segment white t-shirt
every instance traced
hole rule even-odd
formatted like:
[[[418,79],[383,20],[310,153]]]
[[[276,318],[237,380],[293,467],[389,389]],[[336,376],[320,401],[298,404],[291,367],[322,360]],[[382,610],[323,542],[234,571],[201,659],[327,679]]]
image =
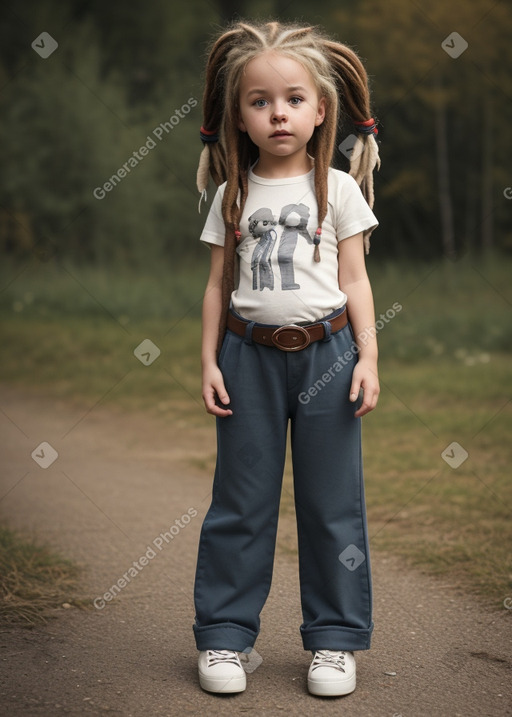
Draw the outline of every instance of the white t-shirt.
[[[344,306],[348,297],[338,286],[338,242],[362,231],[376,227],[379,223],[365,200],[357,183],[348,173],[330,168],[328,176],[328,211],[323,223],[320,246],[320,262],[314,262],[314,247],[313,240],[317,226],[317,204],[314,189],[314,169],[304,175],[289,178],[273,179],[259,177],[249,170],[248,196],[241,219],[240,228],[242,236],[237,248],[238,259],[235,274],[235,287],[231,300],[234,310],[246,319],[262,323],[279,325],[314,322]],[[226,183],[218,188],[200,239],[205,243],[224,246],[225,230],[221,208]]]

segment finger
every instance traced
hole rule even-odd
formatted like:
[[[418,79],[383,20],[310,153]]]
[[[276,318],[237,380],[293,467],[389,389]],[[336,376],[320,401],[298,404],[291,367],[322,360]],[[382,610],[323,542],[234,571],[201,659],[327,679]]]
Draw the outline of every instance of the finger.
[[[228,408],[223,408],[215,403],[215,401],[208,401],[207,403],[205,399],[205,404],[206,410],[209,414],[220,417],[224,417],[232,415],[232,410]]]
[[[222,418],[227,417],[232,415],[233,413],[231,409],[223,409],[216,405],[215,404],[211,410],[208,410],[207,408],[207,412],[215,416]]]
[[[363,401],[361,405],[354,414],[355,417],[360,417],[365,415],[371,411],[374,410],[377,404],[378,396],[378,392],[374,391],[364,390],[364,396]]]
[[[221,390],[222,392],[221,396],[216,390],[214,394],[215,410],[215,415],[222,417],[232,415],[232,411],[229,407],[230,399],[224,387],[223,386]]]
[[[232,415],[232,410],[226,407],[229,405],[229,397],[226,391],[224,389],[223,400],[219,400],[217,392],[212,388],[202,394],[206,410],[209,414],[221,417]],[[226,405],[225,409],[221,404]]]
[[[230,399],[228,394],[224,386],[222,386],[215,390],[215,393],[217,397],[221,404],[226,405],[230,404]]]
[[[215,401],[215,393],[213,389],[209,388],[208,390],[204,390],[202,395],[205,406],[208,413],[213,413],[211,412],[216,408]]]
[[[349,398],[351,402],[355,402],[357,399],[361,390],[362,390],[361,383],[361,381],[356,378],[353,378],[352,384],[350,389]]]
[[[370,411],[374,409],[368,404],[363,403],[361,406],[354,414],[355,417],[358,418],[363,416],[370,412]]]

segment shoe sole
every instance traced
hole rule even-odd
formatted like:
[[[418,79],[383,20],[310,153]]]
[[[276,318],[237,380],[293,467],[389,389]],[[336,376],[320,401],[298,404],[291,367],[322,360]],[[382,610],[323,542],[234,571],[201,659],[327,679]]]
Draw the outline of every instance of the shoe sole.
[[[356,687],[356,679],[355,676],[353,678],[342,683],[341,684],[334,681],[330,682],[315,681],[308,679],[308,689],[311,694],[317,696],[343,696],[352,693]]]
[[[212,679],[211,677],[207,677],[200,674],[199,679],[200,685],[203,690],[214,693],[236,693],[245,691],[246,687],[246,679],[245,674],[242,676],[234,678],[222,679]]]

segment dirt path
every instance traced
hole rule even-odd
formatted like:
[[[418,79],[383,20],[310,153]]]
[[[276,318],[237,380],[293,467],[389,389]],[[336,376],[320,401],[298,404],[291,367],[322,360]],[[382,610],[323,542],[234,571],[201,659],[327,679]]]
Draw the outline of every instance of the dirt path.
[[[210,503],[211,477],[191,468],[190,457],[209,457],[214,451],[214,429],[171,428],[143,415],[122,415],[100,406],[87,413],[83,406],[54,402],[25,392],[2,390],[0,425],[3,470],[0,485],[0,516],[12,527],[33,532],[85,567],[84,592],[91,597],[101,597],[126,573],[130,580],[114,599],[92,611],[59,610],[57,619],[33,630],[10,628],[1,630],[0,714],[12,716],[109,714],[124,717],[150,717],[158,715],[319,714],[365,717],[484,716],[512,715],[511,692],[512,641],[510,611],[486,611],[471,597],[418,574],[404,570],[396,559],[374,554],[375,628],[372,650],[358,654],[358,688],[352,696],[332,700],[309,697],[305,681],[310,655],[302,650],[298,629],[300,621],[296,557],[278,546],[272,591],[262,614],[262,631],[255,647],[263,662],[249,675],[247,692],[235,696],[215,697],[201,691],[196,681],[196,653],[191,627],[193,620],[192,588],[198,537],[202,519]],[[45,440],[60,454],[53,464],[43,469],[30,455]],[[287,543],[294,529],[290,518],[284,518],[279,528]],[[52,453],[44,446],[34,453],[40,463],[49,462]],[[138,560],[148,552],[146,567]],[[159,535],[168,531],[167,542]]]

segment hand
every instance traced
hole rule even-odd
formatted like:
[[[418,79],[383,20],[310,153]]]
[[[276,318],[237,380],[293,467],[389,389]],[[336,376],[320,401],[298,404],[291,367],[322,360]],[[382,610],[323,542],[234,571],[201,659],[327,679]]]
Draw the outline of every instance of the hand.
[[[226,417],[232,415],[232,410],[228,408],[223,408],[216,403],[216,397],[223,405],[228,406],[230,402],[224,383],[222,373],[216,364],[203,368],[203,382],[202,395],[207,412],[215,416],[222,417]]]
[[[380,390],[377,370],[377,366],[375,362],[368,362],[363,359],[360,359],[353,370],[352,383],[350,390],[350,401],[354,403],[357,399],[361,388],[363,389],[363,402],[359,409],[354,413],[354,417],[360,417],[370,412],[376,407]]]

